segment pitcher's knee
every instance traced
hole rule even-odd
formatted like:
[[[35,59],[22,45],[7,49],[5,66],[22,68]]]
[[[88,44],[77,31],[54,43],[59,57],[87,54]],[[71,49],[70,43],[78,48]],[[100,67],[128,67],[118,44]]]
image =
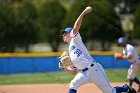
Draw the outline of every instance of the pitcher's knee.
[[[70,89],[74,89],[77,90],[79,86],[77,82],[73,80],[72,80],[69,86],[70,86]]]

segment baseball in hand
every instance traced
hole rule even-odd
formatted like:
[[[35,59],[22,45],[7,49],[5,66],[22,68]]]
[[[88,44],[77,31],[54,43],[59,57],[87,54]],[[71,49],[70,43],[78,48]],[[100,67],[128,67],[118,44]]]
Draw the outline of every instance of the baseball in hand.
[[[92,11],[92,7],[88,6],[88,8],[87,6],[85,10],[86,12],[87,13],[88,13]]]
[[[92,10],[92,7],[88,6],[89,7],[85,7],[87,8],[85,9]]]

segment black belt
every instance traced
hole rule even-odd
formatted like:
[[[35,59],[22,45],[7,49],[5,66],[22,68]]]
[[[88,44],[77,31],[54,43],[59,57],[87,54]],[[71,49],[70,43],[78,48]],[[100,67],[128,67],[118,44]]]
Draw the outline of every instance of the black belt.
[[[88,70],[90,69],[87,67],[81,70],[84,72]],[[95,66],[93,65],[95,64],[92,64],[88,66],[92,67]]]

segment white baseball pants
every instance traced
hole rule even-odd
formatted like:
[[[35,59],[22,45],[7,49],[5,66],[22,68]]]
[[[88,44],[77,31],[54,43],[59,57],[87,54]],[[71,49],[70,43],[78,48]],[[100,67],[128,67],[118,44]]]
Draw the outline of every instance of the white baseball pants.
[[[110,81],[108,81],[103,68],[99,63],[93,63],[94,65],[93,67],[89,67],[87,71],[83,72],[84,71],[80,71],[74,78],[71,82],[70,85],[70,89],[74,89],[77,90],[79,86],[80,87],[82,85],[83,85],[89,82],[93,82],[103,93],[116,93],[116,89],[111,87],[110,83],[108,82]]]

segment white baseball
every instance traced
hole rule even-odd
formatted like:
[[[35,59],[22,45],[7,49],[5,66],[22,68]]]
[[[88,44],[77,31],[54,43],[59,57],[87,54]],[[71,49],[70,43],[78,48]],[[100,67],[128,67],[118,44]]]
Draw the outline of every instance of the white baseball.
[[[88,10],[92,10],[92,7],[88,6],[87,8]]]

